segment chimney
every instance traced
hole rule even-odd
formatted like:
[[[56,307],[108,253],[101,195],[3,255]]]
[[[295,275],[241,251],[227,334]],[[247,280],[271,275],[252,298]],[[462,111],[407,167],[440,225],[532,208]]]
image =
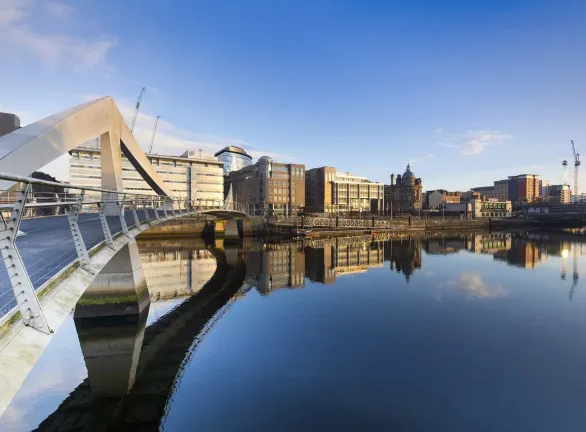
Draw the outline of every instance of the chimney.
[[[395,174],[391,174],[391,185],[395,185]]]

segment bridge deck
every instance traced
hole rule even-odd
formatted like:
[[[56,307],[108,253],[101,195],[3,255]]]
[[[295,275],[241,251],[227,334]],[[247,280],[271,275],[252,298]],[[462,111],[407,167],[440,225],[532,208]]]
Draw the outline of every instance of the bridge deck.
[[[67,265],[77,259],[77,255],[66,215],[24,219],[20,230],[26,234],[17,238],[17,244],[18,248],[35,289],[40,287],[54,276]],[[104,240],[99,215],[95,213],[80,214],[79,225],[86,246],[88,250],[97,245]],[[0,266],[0,318],[13,308],[16,304],[10,282],[4,266]],[[108,224],[113,236],[121,231],[121,223],[118,216],[107,216]],[[131,211],[125,211],[125,222],[129,228],[134,225],[134,219]],[[146,222],[143,211],[137,211],[140,223]],[[152,218],[155,210],[149,209],[149,214]],[[159,210],[159,216],[164,217],[163,211]]]

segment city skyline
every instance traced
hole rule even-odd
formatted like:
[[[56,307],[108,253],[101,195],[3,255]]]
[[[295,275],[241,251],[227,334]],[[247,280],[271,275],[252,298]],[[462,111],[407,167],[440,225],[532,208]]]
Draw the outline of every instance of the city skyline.
[[[106,94],[114,96],[125,118],[129,121],[141,85],[148,85],[135,133],[143,149],[148,149],[154,118],[161,115],[154,152],[179,155],[187,148],[201,148],[210,154],[230,144],[244,147],[255,159],[266,154],[281,162],[305,164],[307,168],[331,165],[388,185],[390,173],[402,171],[408,162],[423,180],[424,189],[466,190],[525,172],[535,173],[555,184],[563,183],[562,159],[572,160],[570,139],[574,139],[579,151],[586,148],[581,120],[586,114],[583,104],[586,88],[579,79],[586,69],[586,61],[579,55],[586,40],[581,24],[586,8],[581,2],[522,2],[424,2],[421,8],[377,2],[275,4],[271,2],[187,3],[175,2],[172,8],[106,1],[92,5],[53,1],[44,2],[3,0],[0,4],[0,55],[11,60],[11,67],[0,71],[3,83],[0,111],[16,112],[25,125],[60,110]],[[67,163],[60,162],[47,171],[62,181]]]

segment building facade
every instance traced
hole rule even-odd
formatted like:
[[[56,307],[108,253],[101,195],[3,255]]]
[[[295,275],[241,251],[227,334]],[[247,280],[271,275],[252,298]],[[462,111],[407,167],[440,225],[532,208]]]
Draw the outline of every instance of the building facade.
[[[2,136],[12,132],[20,128],[20,121],[19,117],[14,114],[10,113],[0,113],[0,136]]]
[[[494,196],[487,198],[495,198],[500,201],[505,201],[509,200],[509,180],[504,179],[506,180],[502,180],[494,181]]]
[[[370,181],[366,178],[355,176],[348,172],[338,172],[335,168],[325,166],[318,168],[314,168],[306,171],[305,179],[306,185],[305,211],[309,213],[335,213],[362,212],[379,213],[384,209],[384,184]]]
[[[565,184],[566,185],[548,185],[548,195],[547,202],[553,204],[571,204],[571,190],[569,185]]]
[[[481,200],[473,199],[468,202],[472,205],[470,210],[472,218],[480,218],[493,217],[497,218],[508,217],[512,216],[512,205],[511,201],[500,201],[495,199],[487,200]]]
[[[427,192],[426,199],[427,199],[426,204],[427,208],[432,209],[439,209],[442,205],[449,204],[457,204],[461,202],[462,197],[462,193],[458,192],[451,192],[441,189],[440,190],[430,191]]]
[[[305,206],[305,165],[298,164],[277,163],[267,156],[263,156],[254,164],[229,173],[226,178],[227,188],[232,187],[233,199],[237,202],[245,206],[251,215],[293,215],[302,212]]]
[[[534,203],[540,196],[540,180],[539,175],[531,174],[523,174],[515,176],[508,176],[508,200],[514,203]]]
[[[471,188],[471,191],[474,192],[478,193],[482,196],[486,197],[487,198],[496,198],[496,195],[495,186],[481,186],[483,187],[479,187]]]
[[[239,147],[235,146],[228,146],[213,155],[220,161],[223,162],[224,176],[227,176],[230,172],[238,170],[248,166],[252,165],[252,157],[243,149]]]
[[[171,190],[174,198],[196,201],[218,201],[223,202],[224,197],[223,190],[223,164],[210,155],[199,156],[199,152],[187,151],[179,157],[150,154],[146,155],[155,170]],[[70,150],[70,156],[69,167],[71,184],[101,188],[101,153],[98,147],[86,146]],[[154,191],[143,179],[140,174],[126,157],[122,154],[122,183],[124,192],[151,195],[155,195]],[[99,196],[98,192],[87,191],[86,196]]]
[[[390,212],[394,213],[419,211],[422,207],[422,198],[423,192],[422,179],[417,177],[412,173],[408,164],[405,172],[402,176],[393,174],[391,176],[391,185],[384,185],[384,190],[385,212]]]

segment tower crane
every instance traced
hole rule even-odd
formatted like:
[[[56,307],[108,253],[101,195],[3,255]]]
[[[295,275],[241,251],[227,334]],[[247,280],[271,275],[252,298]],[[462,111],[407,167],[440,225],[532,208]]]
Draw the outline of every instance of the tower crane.
[[[157,129],[158,121],[159,123],[160,116],[157,116],[155,121],[154,124],[151,140],[148,152],[150,155],[152,152],[153,144],[154,142]]]
[[[574,158],[574,200],[578,200],[579,190],[579,167],[581,163],[579,159],[579,153],[576,152],[576,148],[572,139],[571,142]]]
[[[567,160],[563,160],[562,163],[563,168],[564,166],[564,174],[563,178],[564,182],[563,185],[566,186],[568,182],[568,173],[567,168],[568,164]]]
[[[142,87],[138,97],[134,113],[131,123],[131,127],[130,128],[131,132],[133,132],[137,118],[139,111],[142,98],[146,90],[146,87]]]

